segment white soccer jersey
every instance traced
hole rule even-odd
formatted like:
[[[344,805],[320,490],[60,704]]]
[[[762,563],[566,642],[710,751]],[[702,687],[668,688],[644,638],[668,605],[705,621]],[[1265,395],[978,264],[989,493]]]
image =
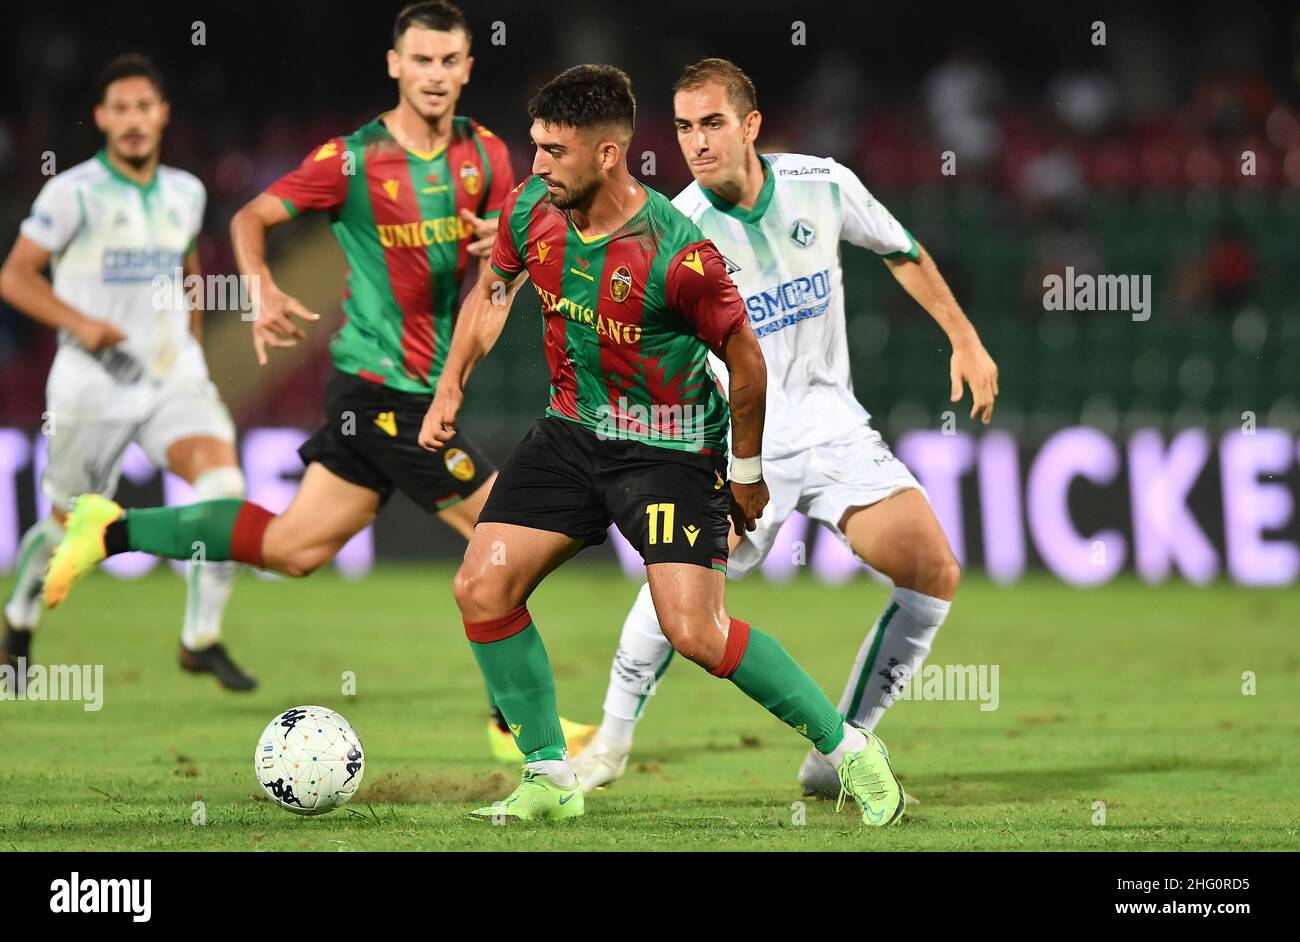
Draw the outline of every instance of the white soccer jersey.
[[[732,278],[745,301],[750,323],[759,339],[767,365],[767,401],[763,456],[777,459],[827,441],[869,421],[869,414],[852,393],[839,241],[847,241],[886,257],[918,257],[917,245],[905,228],[872,196],[853,172],[831,159],[789,154],[762,154],[767,172],[757,204],[749,212],[726,202],[694,182],[675,198],[674,205],[697,224],[723,255]],[[710,355],[710,363],[726,387],[726,366]]]
[[[54,371],[66,377],[111,376],[117,385],[136,386],[141,380],[166,381],[181,372],[190,378],[207,378],[201,349],[189,331],[189,313],[180,289],[160,290],[153,280],[160,275],[181,286],[183,262],[201,227],[206,197],[202,183],[190,173],[161,165],[148,186],[135,183],[109,164],[103,151],[48,181],[36,199],[30,215],[21,225],[22,234],[51,252],[52,288],[60,299],[88,316],[114,323],[128,338],[115,347],[92,356],[68,332],[60,332],[60,348]]]

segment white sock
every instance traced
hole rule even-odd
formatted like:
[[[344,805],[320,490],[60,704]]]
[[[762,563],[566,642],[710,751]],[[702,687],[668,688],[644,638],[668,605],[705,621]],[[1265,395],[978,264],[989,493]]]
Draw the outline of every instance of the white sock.
[[[566,758],[557,760],[539,760],[526,763],[526,767],[544,775],[556,784],[562,787],[570,787],[575,784],[577,780],[576,775],[573,771],[569,760]]]
[[[189,650],[200,650],[210,646],[219,640],[221,632],[221,621],[238,567],[237,563],[230,561],[192,561],[188,564],[187,579],[187,599],[181,641]],[[245,490],[243,473],[236,467],[217,467],[204,472],[194,481],[194,491],[197,501],[243,497]]]
[[[46,566],[56,547],[62,541],[65,529],[51,517],[46,517],[32,526],[23,536],[18,549],[18,563],[10,596],[4,608],[4,614],[10,625],[17,629],[32,630],[36,627],[43,611],[42,590]]]
[[[830,753],[823,756],[833,767],[838,767],[845,755],[859,751],[866,746],[867,739],[861,730],[845,722],[845,731],[841,743]]]
[[[852,723],[872,731],[929,653],[935,635],[948,614],[950,602],[907,589],[894,587],[889,602],[866,637],[859,651],[837,709]]]
[[[661,631],[648,583],[641,588],[632,607],[626,617],[615,656],[611,665],[610,680],[604,704],[604,717],[598,735],[614,744],[631,746],[636,725],[650,696],[654,694],[657,684],[666,670],[674,652],[672,647]]]

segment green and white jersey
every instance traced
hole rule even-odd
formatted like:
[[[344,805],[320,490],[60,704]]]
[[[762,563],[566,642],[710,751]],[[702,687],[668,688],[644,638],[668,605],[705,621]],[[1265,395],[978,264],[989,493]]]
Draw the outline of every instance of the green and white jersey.
[[[854,173],[832,159],[791,154],[761,155],[766,172],[760,196],[752,209],[747,211],[693,182],[672,201],[717,246],[744,301],[749,321],[760,342],[768,370],[764,457],[779,458],[831,440],[871,418],[853,394],[847,343],[840,244],[844,240],[886,257],[918,257],[918,247],[908,231],[871,195]],[[726,366],[710,355],[710,365],[725,385]]]
[[[96,375],[112,379],[116,386],[156,385],[180,373],[207,378],[201,349],[190,333],[190,318],[183,291],[183,263],[201,227],[206,198],[203,185],[194,175],[161,164],[148,185],[138,184],[117,171],[103,152],[47,181],[19,231],[51,253],[52,285],[57,297],[86,315],[114,323],[126,336],[125,342],[92,356],[68,332],[61,332],[59,353],[53,371],[87,380]],[[165,276],[168,291],[155,284],[155,276]]]

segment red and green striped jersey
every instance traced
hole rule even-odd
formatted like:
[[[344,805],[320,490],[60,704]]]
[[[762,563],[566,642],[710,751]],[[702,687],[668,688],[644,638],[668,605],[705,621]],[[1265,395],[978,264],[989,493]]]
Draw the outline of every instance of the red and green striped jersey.
[[[454,117],[450,143],[434,153],[410,152],[397,143],[379,117],[348,136],[331,139],[308,155],[300,166],[271,185],[266,192],[281,199],[291,214],[313,211],[327,212],[349,268],[348,289],[342,305],[347,319],[330,344],[335,367],[402,391],[432,394],[450,345],[472,227],[458,216],[463,207],[486,219],[496,216],[514,184],[507,148],[499,138],[467,117]]]
[[[496,273],[510,280],[526,269],[541,300],[544,317],[544,347],[552,376],[547,414],[575,421],[605,438],[631,439],[681,451],[712,453],[724,448],[730,412],[707,358],[708,349],[719,350],[725,338],[747,326],[743,303],[716,248],[665,197],[646,186],[646,204],[618,230],[602,236],[583,238],[567,213],[555,207],[542,180],[534,175],[518,186],[504,202],[491,262]]]

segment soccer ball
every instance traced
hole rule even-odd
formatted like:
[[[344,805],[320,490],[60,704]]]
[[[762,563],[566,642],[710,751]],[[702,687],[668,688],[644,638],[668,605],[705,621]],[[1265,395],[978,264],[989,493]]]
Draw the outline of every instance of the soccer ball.
[[[350,799],[360,785],[364,769],[363,751],[359,737],[344,717],[328,708],[310,705],[287,710],[272,720],[261,734],[254,758],[255,775],[270,798],[287,811],[304,815],[324,814],[340,806]]]

